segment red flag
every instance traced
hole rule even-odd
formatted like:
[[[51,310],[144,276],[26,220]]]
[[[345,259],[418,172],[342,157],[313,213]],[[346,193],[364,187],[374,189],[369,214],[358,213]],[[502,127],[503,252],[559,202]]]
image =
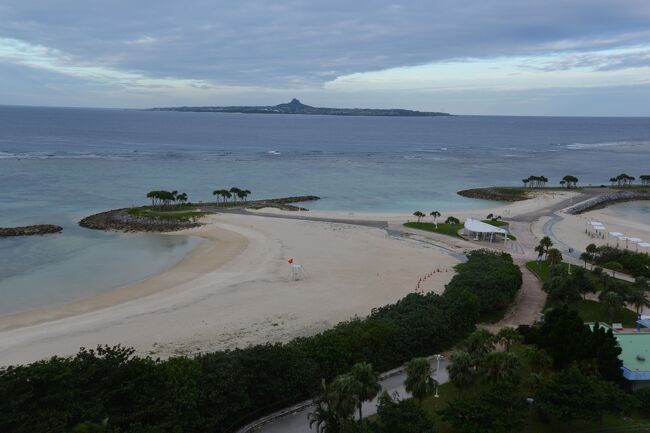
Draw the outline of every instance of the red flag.
[[[289,264],[293,264],[294,260],[293,258],[290,258],[288,261]]]

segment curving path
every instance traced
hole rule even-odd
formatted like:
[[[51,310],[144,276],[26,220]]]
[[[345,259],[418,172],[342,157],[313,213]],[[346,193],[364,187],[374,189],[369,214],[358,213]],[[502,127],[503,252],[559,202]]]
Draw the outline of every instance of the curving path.
[[[258,428],[256,424],[252,424],[241,429],[236,433],[249,433],[254,431],[264,433],[304,433],[315,432],[315,430],[310,430],[309,426],[308,413],[313,410],[313,406],[309,406],[303,409],[287,415],[265,424]],[[411,396],[406,392],[403,385],[406,377],[405,371],[401,368],[384,374],[380,382],[383,391],[386,391],[390,394],[398,393],[401,398],[406,398]],[[440,360],[440,372],[434,373],[434,377],[441,384],[448,382],[447,362],[445,358]],[[377,397],[373,401],[364,403],[362,410],[364,418],[375,414],[377,410]],[[430,362],[434,371],[436,368],[436,361],[430,358]]]

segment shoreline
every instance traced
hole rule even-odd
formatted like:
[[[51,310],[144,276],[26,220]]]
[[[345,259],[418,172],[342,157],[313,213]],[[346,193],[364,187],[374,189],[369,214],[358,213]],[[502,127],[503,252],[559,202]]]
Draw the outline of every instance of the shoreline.
[[[167,234],[196,236],[204,239],[175,266],[144,280],[70,303],[0,317],[0,365],[21,364],[53,355],[72,355],[81,347],[93,347],[99,344],[120,344],[134,347],[139,353],[163,357],[227,349],[268,342],[286,341],[297,336],[313,334],[356,315],[366,315],[373,308],[392,302],[420,288],[418,278],[431,275],[420,290],[441,293],[450,278],[462,252],[470,249],[493,247],[509,252],[520,263],[530,259],[538,234],[534,228],[548,216],[559,213],[568,217],[569,230],[579,234],[582,230],[581,219],[562,212],[569,204],[586,197],[576,191],[546,191],[529,200],[496,204],[493,208],[443,212],[443,219],[448,216],[482,218],[488,213],[498,214],[510,222],[518,240],[509,246],[479,243],[405,229],[403,223],[414,218],[411,214],[319,211],[299,212],[265,208],[239,213],[224,213],[206,216],[207,225]],[[297,281],[291,281],[287,259],[295,257],[304,267],[305,277]]]
[[[100,293],[62,304],[56,304],[19,312],[0,315],[0,332],[35,325],[99,310],[135,300],[170,289],[181,283],[192,281],[192,275],[199,276],[204,273],[221,267],[246,248],[247,242],[246,238],[233,232],[223,229],[215,233],[191,229],[167,234],[171,236],[182,235],[200,237],[201,242],[172,267],[140,281],[114,288],[108,289]],[[210,261],[195,260],[197,258],[210,257]]]

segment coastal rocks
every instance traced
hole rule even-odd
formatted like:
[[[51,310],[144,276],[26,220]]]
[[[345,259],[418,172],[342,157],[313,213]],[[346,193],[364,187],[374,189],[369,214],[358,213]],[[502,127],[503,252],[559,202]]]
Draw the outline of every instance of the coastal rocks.
[[[528,192],[520,188],[496,187],[489,187],[485,188],[477,188],[458,191],[457,194],[464,197],[487,200],[511,202],[520,201],[530,198]]]
[[[18,227],[10,227],[4,228],[0,227],[0,237],[22,236],[41,235],[56,233],[60,232],[63,230],[61,226],[46,224],[35,225]]]
[[[169,220],[150,217],[134,216],[128,214],[128,209],[118,209],[96,214],[89,216],[79,221],[79,225],[85,228],[100,230],[110,230],[126,232],[170,232],[189,228],[198,227],[201,223],[173,220]]]
[[[574,215],[579,214],[594,209],[603,207],[610,203],[619,202],[639,200],[650,200],[650,193],[633,191],[620,191],[609,194],[605,194],[594,197],[576,204],[566,209],[566,213]]]

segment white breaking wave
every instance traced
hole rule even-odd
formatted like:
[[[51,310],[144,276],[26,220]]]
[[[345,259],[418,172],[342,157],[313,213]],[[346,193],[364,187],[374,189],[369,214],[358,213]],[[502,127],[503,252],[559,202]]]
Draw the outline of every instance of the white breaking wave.
[[[271,150],[267,152],[267,154],[274,155],[281,155],[281,152],[275,150]]]
[[[615,141],[611,142],[589,143],[575,143],[567,145],[566,148],[573,150],[592,149],[612,147],[633,146],[650,145],[650,142],[644,141]]]

